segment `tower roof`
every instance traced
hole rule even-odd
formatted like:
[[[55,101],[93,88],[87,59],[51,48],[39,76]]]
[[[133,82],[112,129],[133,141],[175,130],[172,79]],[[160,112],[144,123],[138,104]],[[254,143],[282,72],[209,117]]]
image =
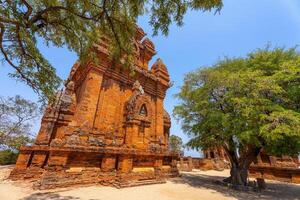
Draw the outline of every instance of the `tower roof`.
[[[163,62],[162,59],[158,58],[154,64],[153,64],[151,68],[151,72],[157,76],[157,77],[162,79],[166,82],[169,83],[170,79],[168,71],[166,66]]]

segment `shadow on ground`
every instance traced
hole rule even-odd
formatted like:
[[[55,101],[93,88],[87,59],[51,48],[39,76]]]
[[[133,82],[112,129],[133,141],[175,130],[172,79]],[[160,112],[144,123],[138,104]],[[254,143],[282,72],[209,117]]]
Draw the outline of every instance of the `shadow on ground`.
[[[234,190],[222,185],[215,183],[222,180],[227,177],[213,176],[198,174],[183,173],[181,178],[176,178],[171,180],[171,182],[181,184],[187,184],[192,187],[210,189],[223,194],[228,197],[233,197],[242,200],[262,200],[260,199],[269,200],[281,199],[290,200],[300,200],[300,185],[291,184],[287,183],[271,182],[266,181],[267,185],[267,189],[261,192],[251,192],[253,191],[246,192]]]
[[[29,196],[22,199],[23,200],[78,200],[81,198],[69,196],[61,196],[60,194],[52,193],[34,193]]]

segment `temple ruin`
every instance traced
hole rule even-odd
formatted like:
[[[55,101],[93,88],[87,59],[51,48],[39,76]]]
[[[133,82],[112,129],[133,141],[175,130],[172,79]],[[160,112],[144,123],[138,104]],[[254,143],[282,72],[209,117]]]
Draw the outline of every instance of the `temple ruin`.
[[[296,183],[300,183],[300,165],[299,161],[298,156],[280,156],[268,155],[263,149],[259,154],[254,162],[250,165],[249,172],[249,176],[255,178],[260,178],[287,182]],[[213,161],[218,164],[215,164],[213,169],[219,169],[223,167],[223,163],[229,163],[229,159],[225,151],[221,148],[217,149],[209,149],[204,152],[205,158]],[[230,168],[229,164],[226,168]]]
[[[250,166],[249,171],[249,176],[253,178],[276,180],[285,182],[296,183],[300,183],[300,164],[298,156],[273,156],[267,154],[262,150],[255,160]],[[177,163],[179,169],[183,171],[192,171],[193,169],[206,170],[219,170],[230,169],[230,164],[229,159],[225,151],[221,148],[211,148],[203,151],[204,157],[202,158],[182,157]]]
[[[249,172],[250,177],[257,178],[261,178],[286,182],[296,183],[300,183],[300,164],[298,156],[275,156],[266,154],[264,151],[260,151],[262,152],[258,155],[256,160],[252,163],[250,167]]]
[[[20,153],[15,167],[10,176],[12,180],[23,179],[29,179],[36,180],[35,187],[41,189],[67,186],[77,184],[94,184],[111,185],[119,188],[124,187],[165,182],[165,178],[177,176],[178,172],[176,165],[177,154],[168,153],[168,142],[171,123],[169,114],[164,109],[164,100],[167,90],[170,86],[170,79],[167,68],[160,58],[148,70],[148,63],[156,53],[154,44],[146,37],[142,29],[139,29],[134,41],[136,47],[135,51],[136,59],[134,63],[133,75],[122,66],[114,65],[110,58],[107,44],[105,40],[94,46],[99,59],[97,63],[92,61],[82,64],[78,62],[73,66],[65,85],[65,89],[57,94],[56,101],[47,108],[43,116],[40,129],[34,144],[30,146],[24,146],[20,148]]]

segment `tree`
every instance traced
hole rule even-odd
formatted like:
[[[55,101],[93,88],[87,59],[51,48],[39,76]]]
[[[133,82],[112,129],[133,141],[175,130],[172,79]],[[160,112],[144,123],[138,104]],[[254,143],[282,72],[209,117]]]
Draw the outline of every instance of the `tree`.
[[[18,149],[22,145],[32,142],[31,132],[32,124],[33,120],[39,116],[40,112],[38,108],[37,104],[27,100],[17,95],[18,96],[6,98],[0,97],[0,147],[5,148]]]
[[[4,165],[15,164],[18,156],[18,153],[12,150],[8,149],[4,150],[0,150],[0,165]]]
[[[37,47],[38,38],[48,46],[51,44],[57,47],[65,46],[72,51],[76,52],[82,61],[86,60],[94,54],[89,51],[97,40],[104,36],[110,39],[112,58],[119,58],[124,54],[129,62],[135,45],[131,42],[136,30],[136,23],[138,17],[148,12],[150,16],[149,24],[153,27],[154,36],[160,31],[166,36],[168,33],[168,27],[173,21],[178,25],[183,25],[183,17],[188,8],[198,10],[207,11],[214,10],[219,11],[222,6],[222,0],[152,0],[65,0],[0,0],[0,50],[3,60],[11,66],[15,72],[9,75],[24,82],[40,95],[44,101],[52,97],[55,91],[60,86],[60,79],[56,74],[55,68],[46,60]]]
[[[235,185],[247,185],[248,171],[249,166],[256,158],[262,148],[270,154],[277,155],[298,155],[300,147],[300,55],[295,48],[290,49],[274,48],[267,47],[253,52],[244,58],[226,59],[209,68],[197,70],[186,75],[180,91],[176,96],[182,101],[174,108],[174,114],[182,123],[183,130],[193,138],[187,143],[191,148],[202,149],[218,147],[224,148],[231,162],[231,176],[226,180]]]
[[[174,135],[171,135],[169,138],[169,151],[173,153],[177,153],[181,155],[185,154],[184,153],[184,147],[182,139],[178,136]]]

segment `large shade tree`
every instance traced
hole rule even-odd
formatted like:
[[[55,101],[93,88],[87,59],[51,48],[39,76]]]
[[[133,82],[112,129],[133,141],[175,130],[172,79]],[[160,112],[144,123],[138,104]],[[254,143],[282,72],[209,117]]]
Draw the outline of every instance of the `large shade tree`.
[[[89,56],[92,56],[91,52],[87,51],[102,35],[110,39],[112,57],[119,61],[120,56],[127,55],[125,64],[129,65],[134,47],[131,41],[136,31],[136,23],[139,16],[146,14],[150,16],[149,24],[152,26],[154,35],[161,31],[164,35],[168,35],[168,27],[173,21],[178,25],[183,25],[183,17],[188,9],[207,11],[213,10],[218,11],[222,8],[222,0],[110,0],[0,0],[0,58],[11,66],[14,70],[11,76],[26,83],[45,100],[49,99],[60,85],[60,79],[56,74],[56,70],[45,58],[37,47],[38,40],[48,45],[53,45],[57,47],[65,46],[70,50],[76,52],[82,61],[87,60]]]
[[[297,155],[300,150],[300,55],[293,47],[292,49],[272,48],[269,47],[264,49],[260,49],[249,54],[244,58],[226,59],[209,68],[200,69],[190,73],[185,76],[184,83],[180,91],[177,96],[181,101],[174,109],[175,116],[182,122],[182,126],[185,132],[190,135],[191,139],[188,144],[190,147],[204,149],[218,147],[224,148],[231,162],[231,176],[226,180],[238,185],[247,185],[248,169],[250,165],[256,158],[259,153],[263,148],[268,154],[281,155]]]

